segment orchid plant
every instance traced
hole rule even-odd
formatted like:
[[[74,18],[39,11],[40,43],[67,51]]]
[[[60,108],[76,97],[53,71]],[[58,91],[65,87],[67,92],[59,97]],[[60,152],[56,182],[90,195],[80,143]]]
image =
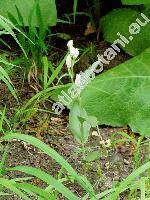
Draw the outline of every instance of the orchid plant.
[[[75,75],[74,72],[74,67],[75,65],[78,61],[79,53],[79,49],[74,47],[73,43],[73,39],[67,42],[68,51],[65,62],[67,67],[68,73],[69,74],[64,74],[63,77],[65,76],[69,76],[72,82],[72,84],[70,88],[69,88],[67,92],[62,90],[60,94],[59,92],[58,98],[59,102],[53,104],[52,110],[54,110],[56,114],[61,114],[62,110],[64,109],[64,105],[68,107],[71,111],[69,117],[70,129],[74,136],[77,141],[83,146],[87,141],[92,127],[97,127],[98,130],[98,123],[97,118],[93,116],[89,116],[85,109],[82,107],[80,94],[85,88],[95,77],[95,73],[100,73],[103,69],[103,65],[98,71],[97,68],[100,64],[101,67],[101,59],[99,55],[97,56],[98,60],[92,64],[90,68],[89,68],[85,71]]]
[[[98,122],[96,118],[97,117],[89,116],[87,113],[80,103],[80,94],[83,89],[95,78],[95,75],[94,70],[96,70],[101,61],[100,57],[98,55],[98,60],[91,65],[91,67],[84,72],[80,72],[78,75],[77,73],[74,81],[74,73],[73,69],[75,64],[78,62],[79,50],[79,49],[74,47],[73,44],[73,40],[71,40],[67,42],[68,52],[66,59],[66,64],[68,71],[68,73],[71,79],[73,84],[76,88],[77,94],[78,94],[76,99],[75,99],[72,107],[70,108],[71,110],[69,117],[70,125],[70,129],[75,138],[82,146],[82,148],[87,141],[92,127],[98,127]]]

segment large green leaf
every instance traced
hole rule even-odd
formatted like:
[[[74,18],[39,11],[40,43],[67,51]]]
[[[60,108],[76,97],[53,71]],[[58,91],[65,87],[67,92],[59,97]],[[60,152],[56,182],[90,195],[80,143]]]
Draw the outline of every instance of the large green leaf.
[[[116,9],[109,13],[108,15],[104,16],[101,22],[102,28],[104,35],[105,40],[111,43],[114,43],[114,41],[120,38],[117,34],[118,32],[124,36],[129,40],[129,44],[126,44],[125,47],[124,47],[120,45],[127,53],[133,56],[137,55],[150,46],[150,23],[146,23],[148,24],[145,26],[140,26],[140,32],[137,34],[133,35],[129,32],[129,28],[132,23],[135,23],[137,18],[142,22],[144,23],[145,21],[141,15],[138,11],[131,9],[125,8],[123,9]],[[131,41],[129,38],[131,35],[133,38]],[[146,13],[145,14],[148,18],[148,14]]]
[[[0,15],[4,16],[4,17],[8,18],[8,13],[15,17],[15,18],[19,24],[20,25],[22,25],[19,14],[18,14],[17,10],[18,9],[23,19],[23,22],[25,26],[29,26],[29,19],[32,15],[32,18],[31,25],[34,26],[38,27],[39,25],[38,18],[36,12],[36,5],[35,7],[36,0],[0,0]],[[42,19],[41,19],[46,26],[48,25],[51,26],[55,25],[57,20],[57,13],[56,9],[55,0],[39,0],[39,4],[41,12]],[[17,6],[17,9],[16,8]]]
[[[96,77],[84,90],[81,95],[81,104],[88,114],[88,115],[97,117],[97,119],[100,125],[104,124],[114,126],[120,126],[129,125],[134,132],[138,132],[146,135],[150,135],[150,73],[150,66],[149,68],[150,60],[150,47],[140,55],[124,63],[119,66],[108,71]]]
[[[122,0],[122,3],[128,5],[137,5],[146,4],[150,4],[150,0]]]

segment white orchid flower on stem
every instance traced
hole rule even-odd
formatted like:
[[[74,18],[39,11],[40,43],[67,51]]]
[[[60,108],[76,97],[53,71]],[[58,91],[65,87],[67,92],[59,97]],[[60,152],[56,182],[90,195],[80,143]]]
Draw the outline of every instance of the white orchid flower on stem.
[[[73,56],[74,60],[75,58],[76,60],[79,55],[79,51],[77,47],[76,49],[73,45],[73,40],[70,40],[67,44],[69,51],[69,52],[72,58]]]
[[[79,52],[78,48],[71,47],[70,50],[70,55],[75,59],[77,59],[78,55],[79,57]]]
[[[74,75],[73,72],[73,68],[76,62],[77,57],[79,56],[79,51],[77,47],[76,49],[73,45],[73,40],[69,40],[67,44],[69,52],[66,58],[66,63],[68,70],[69,75],[71,78],[71,79],[73,83],[73,79]]]
[[[67,44],[68,48],[71,48],[73,45],[73,40],[69,40]]]
[[[81,84],[81,74],[76,74],[75,85],[80,86]]]
[[[70,54],[68,54],[66,58],[66,64],[68,69],[70,69],[72,66],[72,59]]]

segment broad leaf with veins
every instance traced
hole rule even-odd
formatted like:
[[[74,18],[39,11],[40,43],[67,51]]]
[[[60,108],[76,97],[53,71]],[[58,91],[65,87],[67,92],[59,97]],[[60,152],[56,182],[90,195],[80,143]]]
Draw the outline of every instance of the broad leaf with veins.
[[[88,115],[96,117],[100,125],[104,124],[114,126],[120,126],[129,125],[133,131],[141,133],[141,134],[150,135],[150,47],[140,55],[122,64],[117,67],[110,70],[96,77],[84,90],[81,95],[81,104],[88,114]]]
[[[120,9],[116,9],[112,11],[102,18],[101,23],[101,27],[106,41],[112,44],[115,41],[120,38],[120,37],[116,34],[119,33],[124,36],[128,39],[129,43],[124,46],[124,48],[121,44],[120,47],[121,48],[127,52],[129,54],[133,56],[137,55],[144,51],[144,50],[150,46],[150,39],[149,35],[150,31],[150,22],[149,22],[144,26],[140,26],[140,31],[139,33],[134,35],[130,34],[129,29],[130,25],[133,23],[135,23],[137,18],[143,23],[147,22],[146,21],[141,15],[142,14],[138,11],[130,8],[122,8]],[[149,11],[143,11],[144,15],[149,19],[150,19],[149,15]],[[130,36],[132,36],[133,40],[132,38],[130,42]]]

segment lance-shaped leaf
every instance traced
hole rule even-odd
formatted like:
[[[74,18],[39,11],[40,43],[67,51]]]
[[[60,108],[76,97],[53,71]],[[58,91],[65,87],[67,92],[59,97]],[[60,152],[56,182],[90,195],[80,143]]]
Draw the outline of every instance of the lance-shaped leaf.
[[[137,5],[146,4],[150,4],[150,0],[122,0],[122,3],[126,5]]]

